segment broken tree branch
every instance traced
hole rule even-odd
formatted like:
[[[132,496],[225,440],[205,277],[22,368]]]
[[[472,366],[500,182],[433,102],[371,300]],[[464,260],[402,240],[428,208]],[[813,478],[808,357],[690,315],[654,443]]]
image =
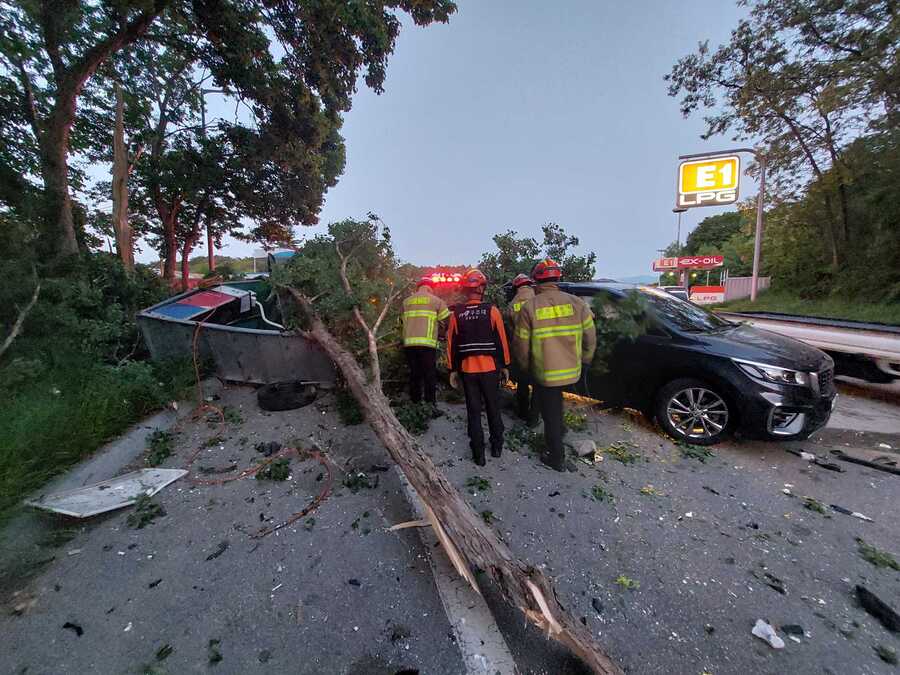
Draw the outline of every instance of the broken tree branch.
[[[25,320],[28,314],[37,302],[41,289],[41,282],[38,280],[31,298],[26,306],[20,311],[16,320],[9,334],[0,345],[0,358],[6,352],[21,331]]]
[[[450,543],[448,556],[458,555],[465,568],[478,567],[491,578],[508,602],[521,610],[527,619],[550,636],[565,645],[596,673],[603,675],[620,675],[624,672],[610,659],[588,629],[572,618],[559,602],[550,580],[539,570],[516,558],[490,527],[470,507],[455,488],[448,482],[397,419],[387,399],[375,382],[369,383],[364,372],[352,354],[345,349],[330,332],[307,297],[289,286],[284,286],[285,297],[291,297],[306,319],[308,334],[321,346],[344,376],[348,387],[363,409],[367,420],[393,459],[399,466]]]

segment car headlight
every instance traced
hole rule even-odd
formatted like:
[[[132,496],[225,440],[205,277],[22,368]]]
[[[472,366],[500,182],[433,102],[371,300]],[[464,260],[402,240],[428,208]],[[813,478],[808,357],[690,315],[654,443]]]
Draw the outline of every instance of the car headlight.
[[[750,377],[755,379],[778,384],[782,384],[802,386],[809,386],[810,383],[809,374],[805,372],[764,364],[740,360],[736,359],[732,359],[737,366]]]

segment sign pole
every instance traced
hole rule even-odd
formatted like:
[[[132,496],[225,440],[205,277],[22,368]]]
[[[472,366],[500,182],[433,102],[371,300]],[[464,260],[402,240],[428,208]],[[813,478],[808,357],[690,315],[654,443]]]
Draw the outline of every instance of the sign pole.
[[[756,227],[755,232],[753,265],[752,272],[751,293],[750,298],[751,302],[755,302],[757,298],[761,252],[761,248],[764,220],[764,205],[766,170],[766,155],[754,153],[758,158],[760,169],[759,191],[757,201]]]

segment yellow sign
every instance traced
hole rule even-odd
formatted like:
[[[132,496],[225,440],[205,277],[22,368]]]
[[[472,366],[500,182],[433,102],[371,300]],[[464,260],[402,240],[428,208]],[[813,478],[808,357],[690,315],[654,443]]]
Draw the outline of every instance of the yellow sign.
[[[678,174],[677,206],[681,208],[730,204],[737,201],[740,176],[740,159],[737,155],[684,161],[680,164]]]

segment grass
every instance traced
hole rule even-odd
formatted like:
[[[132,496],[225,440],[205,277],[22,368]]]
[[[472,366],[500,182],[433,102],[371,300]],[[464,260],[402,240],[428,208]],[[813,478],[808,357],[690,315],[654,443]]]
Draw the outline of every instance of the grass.
[[[116,437],[135,422],[181,396],[192,379],[190,363],[184,362],[156,365],[143,362],[131,362],[116,368],[86,361],[67,360],[14,387],[4,387],[0,392],[0,523],[6,520],[21,501],[52,478],[92,453],[109,440]]]
[[[747,299],[736,300],[715,307],[727,311],[765,311],[825,318],[852,320],[900,325],[900,303],[861,303],[854,300],[829,296],[818,299],[802,298],[784,291],[777,290],[761,293],[754,304]]]

